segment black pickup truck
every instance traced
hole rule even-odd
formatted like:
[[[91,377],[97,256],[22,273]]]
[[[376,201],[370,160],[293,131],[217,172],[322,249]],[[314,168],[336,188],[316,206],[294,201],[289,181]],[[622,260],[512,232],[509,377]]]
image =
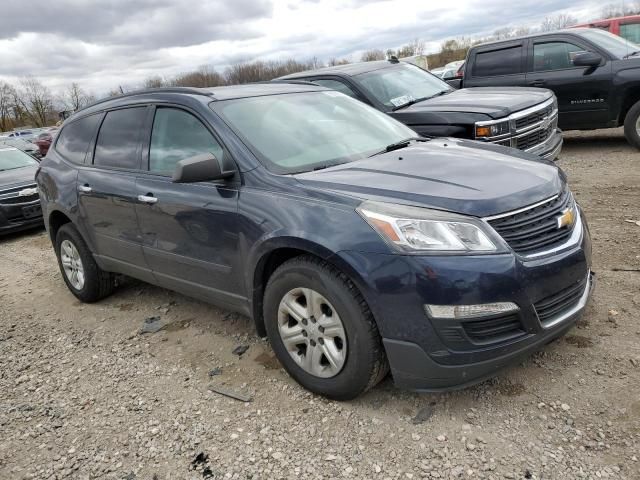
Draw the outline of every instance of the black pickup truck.
[[[552,91],[536,88],[515,88],[511,87],[455,90],[440,79],[417,66],[392,59],[388,61],[375,61],[344,65],[303,72],[282,77],[276,81],[308,81],[336,90],[366,103],[406,124],[421,135],[469,138],[516,148],[553,160],[558,156],[562,146],[562,133],[557,127],[557,102]]]
[[[625,136],[630,143],[640,149],[640,46],[600,29],[574,28],[550,33],[541,33],[524,37],[474,46],[468,51],[461,87],[504,87],[508,86],[541,87],[553,90],[558,100],[559,108],[559,127],[565,130],[583,130],[618,127],[624,125]]]

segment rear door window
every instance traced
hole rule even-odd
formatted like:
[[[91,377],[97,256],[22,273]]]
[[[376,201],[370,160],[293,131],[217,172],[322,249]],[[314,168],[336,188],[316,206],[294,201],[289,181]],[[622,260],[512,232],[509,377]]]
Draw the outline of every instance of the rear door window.
[[[515,46],[488,51],[480,52],[476,54],[475,61],[473,68],[473,76],[480,77],[485,77],[518,74],[523,72],[522,65],[522,45]]]
[[[95,134],[101,115],[95,114],[74,121],[64,127],[58,136],[55,149],[62,157],[71,162],[76,163],[84,163],[86,154],[90,144]]]
[[[557,70],[570,68],[574,68],[573,60],[577,54],[585,52],[585,49],[569,42],[559,41],[554,42],[536,43],[534,45],[533,72]]]
[[[156,110],[153,126],[149,155],[149,171],[159,174],[168,175],[172,174],[178,161],[200,154],[212,153],[221,161],[223,156],[223,148],[200,120],[188,112],[174,108],[165,108],[161,107]]]
[[[99,132],[94,153],[94,165],[105,167],[129,169],[139,169],[139,146],[140,134],[143,129],[147,111],[147,107],[132,107],[107,112]]]

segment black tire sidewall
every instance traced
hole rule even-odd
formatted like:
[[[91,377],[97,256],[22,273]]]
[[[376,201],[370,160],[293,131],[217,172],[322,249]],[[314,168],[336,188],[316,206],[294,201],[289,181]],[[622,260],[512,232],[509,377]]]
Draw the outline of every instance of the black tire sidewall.
[[[84,302],[94,302],[100,298],[99,269],[88,247],[79,233],[73,225],[66,224],[61,227],[56,236],[55,246],[55,250],[61,274],[65,283],[71,292],[80,300]],[[64,270],[61,259],[61,245],[64,240],[70,241],[75,247],[79,253],[83,268],[85,277],[85,281],[82,289],[78,290],[71,284]]]
[[[635,103],[626,114],[624,125],[624,130],[625,136],[629,143],[640,150],[640,136],[636,128],[636,123],[640,115],[640,102]]]
[[[264,302],[264,315],[266,328],[273,350],[289,374],[299,383],[309,390],[327,397],[340,400],[350,399],[367,389],[370,377],[374,346],[360,305],[348,287],[340,278],[325,269],[317,268],[312,264],[307,265],[298,262],[290,265],[285,265],[276,271],[270,280],[265,293]],[[298,287],[311,288],[324,296],[330,302],[341,318],[347,336],[347,357],[343,368],[336,376],[329,378],[319,378],[304,371],[292,358],[282,342],[278,329],[277,311],[281,300],[290,290]]]

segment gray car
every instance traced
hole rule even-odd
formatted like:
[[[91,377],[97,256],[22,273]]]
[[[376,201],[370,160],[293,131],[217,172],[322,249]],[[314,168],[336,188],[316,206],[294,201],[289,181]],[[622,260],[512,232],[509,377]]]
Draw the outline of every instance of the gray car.
[[[0,137],[0,146],[14,147],[28,154],[37,158],[41,157],[39,147],[35,144],[24,139],[19,137]]]

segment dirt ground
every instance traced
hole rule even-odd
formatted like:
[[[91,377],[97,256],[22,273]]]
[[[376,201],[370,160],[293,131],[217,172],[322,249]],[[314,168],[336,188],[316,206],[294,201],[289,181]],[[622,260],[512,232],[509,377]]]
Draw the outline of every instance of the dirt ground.
[[[67,290],[56,265],[53,250],[43,230],[0,238],[0,479],[216,479],[329,478],[640,479],[640,225],[629,221],[640,221],[640,154],[627,145],[619,130],[580,134],[568,133],[560,164],[568,174],[570,185],[587,214],[593,239],[597,286],[589,310],[574,329],[536,355],[476,387],[447,394],[418,394],[396,390],[390,378],[354,402],[336,403],[305,392],[280,368],[266,342],[255,337],[250,320],[165,290],[131,281],[120,287],[113,296],[95,305],[82,305]],[[211,384],[250,394],[253,401],[245,403],[208,391]],[[139,334],[146,317],[159,316],[163,328],[156,333]],[[232,352],[239,344],[250,347],[240,358]]]

